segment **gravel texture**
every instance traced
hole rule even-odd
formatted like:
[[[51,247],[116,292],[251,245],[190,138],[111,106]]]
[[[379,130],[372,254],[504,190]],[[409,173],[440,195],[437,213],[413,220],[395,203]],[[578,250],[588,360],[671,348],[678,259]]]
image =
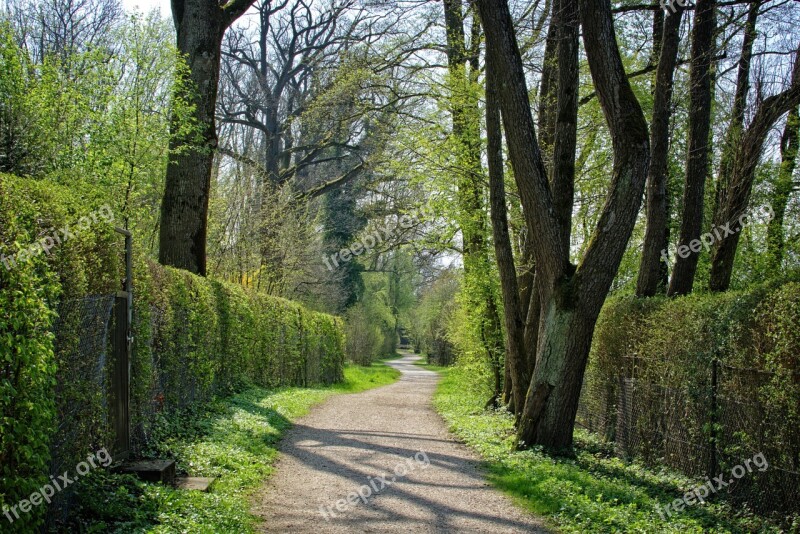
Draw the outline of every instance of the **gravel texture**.
[[[443,421],[430,405],[439,375],[412,365],[419,357],[407,353],[403,358],[388,363],[403,373],[398,383],[358,394],[333,396],[295,424],[281,443],[277,469],[256,499],[255,512],[264,519],[259,528],[261,532],[321,533],[360,532],[475,532],[498,533],[546,532],[540,521],[517,508],[503,495],[488,485],[481,473],[477,456],[449,434]]]

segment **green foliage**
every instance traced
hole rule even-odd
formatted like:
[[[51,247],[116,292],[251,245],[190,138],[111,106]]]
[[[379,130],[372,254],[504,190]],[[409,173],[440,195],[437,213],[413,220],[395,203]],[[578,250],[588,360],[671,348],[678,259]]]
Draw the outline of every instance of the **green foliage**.
[[[389,252],[377,272],[366,272],[361,274],[365,291],[360,301],[348,310],[346,315],[347,355],[350,361],[366,365],[377,359],[394,355],[397,347],[399,330],[403,325],[408,323],[414,301],[413,286],[415,269],[410,255],[402,249]]]
[[[37,157],[37,134],[32,119],[34,111],[25,98],[29,89],[28,76],[29,66],[26,58],[14,41],[13,31],[6,22],[0,21],[0,148],[0,172],[7,172],[25,175],[34,173],[40,164]]]
[[[186,138],[197,134],[197,127],[191,118],[192,106],[186,100],[172,96],[174,77],[188,68],[175,51],[173,25],[156,15],[146,17],[135,15],[112,29],[109,39],[120,44],[113,51],[100,47],[65,58],[47,56],[37,65],[14,41],[13,32],[4,25],[0,29],[0,116],[2,152],[9,156],[0,162],[0,172],[11,172],[66,185],[88,198],[104,197],[121,222],[125,220],[138,236],[149,235],[156,225],[170,142],[170,120],[183,127],[176,135]],[[145,246],[150,252],[154,249],[151,241]]]
[[[783,532],[777,526],[740,508],[716,503],[687,507],[681,512],[662,518],[656,507],[668,504],[698,483],[686,477],[666,471],[653,471],[635,463],[628,463],[613,457],[607,447],[591,435],[581,432],[575,434],[577,449],[575,458],[551,457],[538,450],[514,451],[515,435],[512,416],[504,411],[487,412],[483,408],[485,396],[468,387],[474,380],[472,375],[457,367],[446,370],[436,394],[435,405],[456,435],[481,454],[487,464],[490,481],[531,512],[545,517],[560,532],[591,533],[606,533],[611,532],[672,533]]]
[[[268,387],[325,385],[341,382],[344,362],[344,340],[341,321],[331,316],[310,311],[290,301],[260,294],[249,294],[239,286],[203,278],[185,272],[148,262],[147,267],[139,269],[135,294],[136,318],[134,322],[134,337],[138,339],[133,353],[132,404],[135,415],[133,422],[145,443],[160,412],[174,412],[194,403],[212,400],[214,396],[240,390],[246,386]]]
[[[107,401],[97,383],[94,361],[86,358],[80,317],[69,314],[61,316],[54,350],[51,322],[58,304],[90,295],[107,295],[118,289],[121,272],[120,240],[105,219],[83,227],[75,223],[97,209],[92,200],[80,199],[66,188],[49,182],[0,175],[0,254],[17,257],[16,264],[0,265],[0,456],[3,474],[0,486],[0,504],[14,505],[41,485],[52,464],[69,468],[109,439],[106,414]],[[248,386],[270,387],[328,385],[344,380],[344,326],[338,318],[308,310],[294,302],[244,291],[241,287],[158,266],[138,255],[135,264],[134,350],[132,355],[131,398],[134,445],[139,452],[149,450],[163,418],[186,410]],[[40,253],[25,261],[19,260],[19,252],[69,226],[74,234],[46,254]],[[57,425],[68,425],[71,432],[52,436]],[[23,520],[32,524],[41,521],[35,512]],[[50,463],[50,450],[57,454]]]
[[[456,300],[460,286],[459,273],[452,271],[446,271],[436,279],[430,287],[423,290],[417,307],[410,321],[410,329],[415,345],[415,350],[426,354],[429,362],[435,362],[441,365],[449,365],[453,363],[454,357],[453,345],[449,335],[449,328],[454,325],[453,319],[457,311],[458,304]]]
[[[364,302],[359,302],[348,310],[346,314],[346,353],[349,360],[362,365],[370,365],[375,358],[380,355],[384,345],[384,336],[382,327],[375,322]]]
[[[83,532],[231,532],[242,533],[253,532],[256,519],[250,513],[250,498],[272,472],[277,455],[277,443],[294,418],[304,415],[311,407],[334,393],[354,393],[395,382],[400,373],[382,364],[368,368],[348,367],[344,370],[344,382],[331,387],[307,389],[294,388],[271,390],[252,388],[234,396],[200,406],[193,406],[158,419],[152,430],[152,442],[147,452],[149,456],[176,458],[180,473],[217,478],[209,493],[189,492],[139,481],[129,476],[96,471],[78,483],[78,504],[67,525]]]
[[[763,505],[768,502],[773,509],[796,510],[796,476],[783,472],[796,470],[800,445],[800,394],[798,364],[800,305],[800,283],[790,282],[783,285],[769,283],[741,292],[707,295],[697,294],[675,300],[615,298],[608,301],[597,324],[582,400],[587,419],[584,423],[610,440],[620,440],[625,451],[651,464],[665,464],[690,472],[705,473],[708,468],[708,449],[716,446],[721,469],[729,468],[758,452],[764,453],[773,469],[736,485],[729,497]],[[617,418],[622,416],[619,387],[622,379],[635,379],[625,397],[636,404],[625,412],[626,435],[617,437]],[[777,486],[786,486],[779,495],[772,491]],[[712,400],[715,375],[717,401]],[[716,417],[712,414],[713,401],[718,407]],[[677,431],[680,439],[672,439]]]
[[[16,430],[2,431],[3,447],[12,447],[2,467],[13,470],[2,478],[12,486],[0,490],[14,504],[31,493],[31,486],[39,487],[42,478],[52,465],[73,465],[102,439],[104,421],[102,410],[104,403],[93,380],[85,371],[86,362],[73,358],[80,343],[80,326],[69,317],[62,317],[58,342],[54,347],[51,321],[60,302],[89,294],[108,293],[115,289],[119,271],[119,258],[113,248],[113,232],[107,221],[99,219],[84,227],[78,222],[97,210],[97,205],[87,201],[79,202],[67,188],[0,174],[0,253],[5,261],[0,267],[0,296],[5,346],[3,350],[3,425]],[[66,413],[72,413],[79,429],[66,439],[59,434],[58,454],[50,462],[53,421],[63,421]],[[58,235],[61,240],[48,254],[40,251],[27,260],[22,259],[34,245]],[[62,234],[63,227],[73,235],[67,240]],[[38,513],[33,513],[30,520],[37,521]],[[60,385],[56,396],[56,384]]]
[[[50,330],[54,315],[50,306],[58,295],[58,285],[54,276],[50,273],[41,255],[12,269],[0,263],[0,508],[15,506],[21,499],[25,499],[42,485],[50,458],[49,443],[55,412],[54,389],[56,365],[53,350],[53,340]],[[17,252],[19,243],[28,243],[33,236],[17,219],[17,213],[29,214],[34,210],[32,204],[23,200],[16,204],[16,185],[0,174],[0,254],[4,258]],[[42,519],[42,509],[36,509],[16,520],[16,526],[22,530],[34,530]]]

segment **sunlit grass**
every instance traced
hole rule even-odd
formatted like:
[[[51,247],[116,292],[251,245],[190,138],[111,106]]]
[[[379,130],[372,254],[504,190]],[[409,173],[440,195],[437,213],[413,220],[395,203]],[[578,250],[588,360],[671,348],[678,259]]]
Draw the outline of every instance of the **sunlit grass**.
[[[250,514],[251,498],[271,473],[278,454],[277,443],[294,419],[306,414],[314,406],[334,394],[359,392],[393,383],[401,374],[381,362],[369,367],[348,366],[345,370],[345,381],[332,387],[310,388],[289,388],[275,391],[253,388],[231,397],[214,402],[200,409],[163,419],[154,431],[155,443],[149,455],[162,458],[176,458],[179,473],[216,478],[210,492],[183,491],[160,485],[143,483],[129,476],[98,472],[83,480],[78,491],[78,504],[69,526],[76,531],[86,532],[209,533],[251,533],[257,519]]]
[[[445,370],[435,398],[436,409],[444,416],[452,431],[485,459],[490,481],[513,498],[521,506],[542,517],[553,527],[562,532],[599,533],[616,532],[665,533],[782,532],[779,528],[764,519],[723,503],[709,503],[688,507],[684,511],[663,517],[658,513],[656,506],[663,506],[679,497],[698,483],[682,475],[663,471],[659,472],[615,458],[605,445],[588,433],[576,432],[576,458],[553,458],[540,450],[514,451],[515,436],[512,416],[504,411],[488,412],[483,409],[485,400],[469,392],[475,389],[467,387],[471,378],[458,369]],[[797,525],[791,532],[800,531]]]

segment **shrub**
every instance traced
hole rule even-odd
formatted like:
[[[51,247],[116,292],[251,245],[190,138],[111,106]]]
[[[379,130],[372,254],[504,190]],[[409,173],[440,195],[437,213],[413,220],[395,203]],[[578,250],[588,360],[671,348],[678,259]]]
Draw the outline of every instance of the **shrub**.
[[[728,495],[766,511],[796,512],[800,488],[800,375],[798,356],[800,343],[800,284],[794,281],[780,285],[772,282],[741,292],[707,295],[700,294],[676,299],[654,299],[612,298],[606,304],[597,325],[579,409],[578,422],[615,442],[617,451],[656,464],[667,464],[693,475],[715,476],[756,453],[764,453],[772,469],[738,482]]]
[[[159,414],[174,412],[196,403],[209,401],[216,396],[233,393],[251,385],[269,388],[288,386],[308,386],[342,382],[344,366],[344,337],[340,320],[328,315],[310,311],[293,302],[260,294],[249,294],[239,286],[196,276],[186,272],[147,262],[146,268],[137,269],[140,274],[134,290],[136,314],[133,327],[135,343],[132,357],[131,398],[135,451],[140,452],[146,447],[150,430]]]
[[[0,253],[9,258],[63,228],[78,226],[80,230],[50,251],[6,267],[0,262],[0,497],[0,505],[13,506],[43,484],[49,471],[70,470],[88,454],[112,443],[107,402],[110,357],[108,351],[112,296],[122,280],[122,247],[109,219],[91,221],[82,219],[97,211],[102,202],[86,194],[80,198],[62,186],[0,174]],[[291,301],[248,292],[238,286],[200,277],[152,263],[135,249],[133,349],[131,356],[131,418],[134,452],[145,453],[153,424],[160,416],[253,385],[265,387],[304,386],[342,382],[344,363],[344,333],[340,319],[310,311]],[[41,508],[19,520],[22,530],[32,530],[42,521]],[[62,493],[54,506],[60,508],[68,492]]]
[[[44,483],[50,456],[48,445],[52,433],[55,410],[54,386],[55,369],[52,336],[49,332],[53,317],[51,306],[58,294],[58,285],[53,275],[48,271],[43,257],[39,256],[12,269],[0,264],[0,508],[12,507],[35,491]],[[19,214],[29,215],[34,208],[29,201],[10,202],[17,197],[16,184],[10,183],[0,175],[0,255],[11,256],[17,252],[17,243],[31,241],[31,234],[16,220]],[[20,531],[33,531],[42,519],[41,509],[35,509],[30,513],[21,515],[14,523]],[[0,522],[5,522],[7,518],[0,516]]]
[[[384,343],[384,337],[379,326],[373,321],[362,303],[358,303],[347,311],[346,320],[346,354],[349,360],[360,365],[369,365],[382,351]]]

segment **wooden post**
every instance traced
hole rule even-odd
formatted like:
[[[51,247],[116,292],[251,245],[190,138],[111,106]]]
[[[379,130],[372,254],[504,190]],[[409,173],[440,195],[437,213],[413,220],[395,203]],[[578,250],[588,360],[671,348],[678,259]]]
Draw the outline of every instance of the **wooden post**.
[[[133,292],[132,283],[132,235],[129,231],[117,228],[116,231],[125,237],[125,255],[126,273],[123,287],[125,291],[117,292],[114,307],[114,323],[113,346],[114,359],[111,376],[111,410],[112,428],[114,432],[114,460],[125,460],[130,454],[130,376],[131,366],[130,359],[133,339],[132,334]]]

